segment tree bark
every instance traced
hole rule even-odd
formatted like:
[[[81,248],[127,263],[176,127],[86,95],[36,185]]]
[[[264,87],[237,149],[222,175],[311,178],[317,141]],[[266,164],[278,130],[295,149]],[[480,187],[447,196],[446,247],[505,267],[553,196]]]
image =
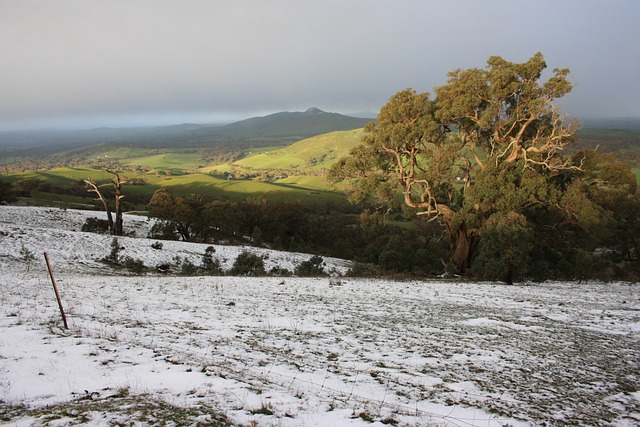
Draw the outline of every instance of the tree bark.
[[[87,191],[96,193],[97,196],[104,208],[106,213],[109,226],[109,231],[113,236],[115,227],[113,217],[110,209],[106,200],[100,191],[97,185],[94,181],[89,178],[89,179],[83,181],[88,185],[86,186],[90,187]]]
[[[121,201],[124,196],[121,192],[121,188],[124,181],[120,177],[118,173],[113,171],[108,170],[106,171],[114,175],[112,179],[112,183],[114,187],[115,215],[113,230],[112,234],[117,236],[121,236],[124,234],[122,206]]]
[[[115,220],[107,201],[100,191],[96,183],[90,179],[84,180],[88,187],[88,191],[96,193],[106,212],[109,225],[110,235],[120,236],[124,235],[122,206],[121,201],[124,196],[121,192],[121,186],[126,182],[120,179],[119,173],[107,170],[107,172],[115,175],[112,181],[115,191],[114,199],[115,203]]]
[[[470,230],[465,227],[455,228],[448,222],[446,222],[446,226],[449,237],[450,245],[450,261],[455,268],[457,273],[464,274],[470,266],[472,258],[479,243],[480,239],[475,230]]]
[[[511,263],[509,263],[505,278],[504,280],[507,285],[513,285],[513,264]]]

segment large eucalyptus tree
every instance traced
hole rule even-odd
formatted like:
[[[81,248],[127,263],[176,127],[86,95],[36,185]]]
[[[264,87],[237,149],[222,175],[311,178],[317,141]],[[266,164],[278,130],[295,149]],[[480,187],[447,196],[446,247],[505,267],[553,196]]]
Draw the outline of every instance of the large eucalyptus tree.
[[[511,63],[499,57],[490,57],[486,67],[452,71],[446,84],[435,89],[435,97],[409,89],[398,92],[382,108],[375,123],[367,125],[363,143],[333,167],[331,175],[335,178],[352,180],[350,195],[353,201],[362,201],[373,197],[391,208],[402,202],[417,210],[417,214],[443,223],[450,241],[450,262],[460,274],[467,271],[482,236],[491,232],[494,240],[529,235],[529,211],[538,207],[562,210],[563,187],[560,175],[581,167],[561,155],[563,148],[572,142],[578,127],[566,123],[555,101],[570,92],[569,69],[555,69],[546,80],[541,81],[546,65],[542,54],[538,53],[524,63]],[[527,244],[519,246],[516,238],[513,248],[515,253],[504,259],[503,279],[511,282],[515,269],[520,267],[520,253],[528,250]]]

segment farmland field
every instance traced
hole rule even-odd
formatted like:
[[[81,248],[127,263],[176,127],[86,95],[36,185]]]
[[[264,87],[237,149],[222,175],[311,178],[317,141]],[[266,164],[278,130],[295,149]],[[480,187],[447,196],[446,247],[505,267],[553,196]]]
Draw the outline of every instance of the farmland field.
[[[640,287],[625,283],[529,283],[516,286],[436,280],[397,281],[332,277],[328,278],[128,275],[95,261],[108,252],[110,237],[74,231],[88,213],[69,210],[0,207],[0,418],[2,425],[103,425],[134,421],[142,425],[167,423],[275,426],[327,425],[478,426],[583,425],[630,426],[640,423]],[[122,238],[124,252],[151,265],[178,255],[197,260],[206,246],[168,241],[161,250],[151,248],[152,241],[141,238]],[[40,253],[49,251],[69,320],[69,330],[64,329]],[[289,269],[306,256],[259,250],[266,262]],[[216,246],[216,254],[227,268],[241,248]],[[145,219],[126,218],[142,237],[150,225]],[[326,265],[334,274],[346,271],[348,263],[326,259]]]

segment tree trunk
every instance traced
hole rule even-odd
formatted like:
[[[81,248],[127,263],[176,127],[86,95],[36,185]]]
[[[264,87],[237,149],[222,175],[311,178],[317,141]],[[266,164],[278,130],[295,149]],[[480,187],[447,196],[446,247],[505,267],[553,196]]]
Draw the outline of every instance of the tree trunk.
[[[455,268],[457,273],[464,274],[471,265],[471,261],[479,242],[480,238],[473,229],[470,230],[465,227],[455,228],[449,223],[447,221],[446,226],[449,237],[450,245],[450,261]]]
[[[513,264],[509,262],[508,267],[506,274],[505,280],[504,280],[507,285],[513,285]]]
[[[115,205],[115,218],[112,235],[121,236],[124,234],[123,217],[121,200],[124,197],[121,192],[121,187],[123,183],[118,173],[108,170],[106,171],[115,175],[112,181],[114,187],[115,193],[114,197]]]
[[[115,218],[113,232],[112,234],[118,236],[122,236],[124,232],[123,225],[123,217],[121,203],[121,198],[124,197],[120,195],[120,190],[118,186],[117,188],[115,198]]]
[[[114,235],[114,222],[112,214],[110,209],[106,200],[100,191],[97,185],[94,181],[89,178],[89,179],[83,181],[87,184],[88,188],[89,187],[88,191],[96,193],[98,197],[104,208],[107,215],[107,219],[108,221],[110,234]]]
[[[88,187],[88,191],[96,193],[106,212],[109,225],[109,230],[111,235],[119,236],[123,236],[123,220],[121,200],[124,197],[121,193],[121,187],[124,182],[116,172],[107,170],[107,172],[115,175],[112,181],[115,190],[115,194],[114,198],[115,202],[115,221],[107,201],[100,191],[96,183],[90,179],[84,180]]]

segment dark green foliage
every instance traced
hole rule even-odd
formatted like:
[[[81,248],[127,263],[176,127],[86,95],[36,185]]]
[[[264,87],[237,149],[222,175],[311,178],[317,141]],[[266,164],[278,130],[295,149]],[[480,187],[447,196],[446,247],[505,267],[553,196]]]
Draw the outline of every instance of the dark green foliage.
[[[312,256],[309,260],[301,262],[294,270],[295,275],[302,277],[315,277],[322,276],[326,275],[323,265],[324,265],[324,261],[322,257],[318,256]]]
[[[16,196],[23,197],[31,197],[31,193],[37,189],[41,182],[39,180],[29,179],[22,179],[12,183],[11,188],[11,193]]]
[[[279,203],[269,202],[264,199],[254,199],[237,202],[199,199],[190,201],[188,205],[192,212],[185,216],[199,219],[188,226],[190,241],[205,242],[215,241],[227,244],[249,243],[244,237],[252,234],[254,243],[261,240],[263,245],[282,250],[322,253],[323,255],[355,260],[366,263],[377,263],[382,251],[393,236],[400,236],[400,241],[394,239],[396,249],[406,254],[406,262],[398,269],[410,273],[435,275],[443,272],[442,258],[446,256],[446,242],[441,240],[442,230],[438,224],[417,220],[407,221],[401,213],[395,214],[404,228],[384,223],[384,217],[377,212],[366,211],[358,217],[349,206],[328,206],[315,210],[290,202]],[[156,195],[169,200],[158,204],[158,196],[150,206],[152,215],[160,216],[160,220],[153,228],[155,238],[174,238],[179,235],[177,228],[184,217],[178,217],[176,212],[161,207],[170,206],[175,198],[164,190]],[[386,266],[396,272],[397,263]]]
[[[259,226],[254,226],[253,231],[251,236],[251,240],[254,246],[262,246],[263,243],[262,238],[263,233]]]
[[[282,268],[278,266],[274,266],[270,271],[269,269],[269,275],[273,276],[288,277],[292,275],[292,272],[285,268]]]
[[[127,256],[122,262],[121,264],[123,268],[133,273],[139,274],[145,272],[147,269],[144,264],[142,260],[136,259],[130,258],[132,257]]]
[[[203,273],[210,275],[219,275],[223,273],[220,261],[212,255],[215,253],[215,248],[211,246],[207,247],[203,256],[202,255],[201,268]]]
[[[154,223],[149,234],[149,238],[152,238],[166,240],[178,240],[179,236],[175,231],[175,226],[172,222],[164,220],[159,220]]]
[[[348,271],[346,275],[350,277],[377,277],[381,276],[381,272],[377,269],[375,265],[371,264],[368,264],[357,262],[356,261]]]
[[[121,251],[125,249],[120,243],[117,238],[114,237],[111,242],[110,247],[110,254],[101,260],[116,267],[125,269],[135,274],[139,274],[147,271],[143,261],[138,259],[135,259],[129,256],[122,258]]]
[[[3,203],[10,203],[16,200],[15,194],[14,193],[12,189],[12,185],[6,182],[2,181],[0,181],[0,204]]]
[[[490,217],[485,225],[479,249],[479,254],[473,263],[471,274],[482,279],[503,281],[509,284],[513,284],[514,280],[521,280],[526,277],[531,260],[533,244],[533,233],[525,217],[514,212],[506,213],[497,213]]]
[[[399,272],[405,272],[410,271],[412,264],[412,254],[407,249],[407,247],[401,237],[396,235],[391,237],[380,253],[378,260],[378,264],[384,269]]]
[[[182,241],[192,241],[192,235],[197,232],[202,223],[202,218],[196,208],[199,204],[199,200],[192,200],[181,197],[175,197],[167,189],[163,188],[154,193],[148,205],[150,216],[158,218],[162,220],[163,224],[156,226],[152,230],[152,235],[157,238],[162,238],[162,236],[170,237],[177,235]]]
[[[198,274],[199,270],[197,266],[192,262],[188,259],[183,259],[177,256],[174,259],[175,267],[179,274],[190,276]]]
[[[91,232],[96,233],[105,234],[109,233],[109,223],[107,220],[91,217],[87,218],[81,228],[81,231],[86,232]]]
[[[232,275],[239,276],[265,276],[266,274],[264,263],[263,259],[259,256],[247,251],[243,251],[238,255],[230,272]]]
[[[110,254],[103,259],[105,262],[110,263],[115,265],[119,265],[120,261],[120,251],[125,248],[122,248],[117,238],[114,237],[111,242],[110,247]]]

